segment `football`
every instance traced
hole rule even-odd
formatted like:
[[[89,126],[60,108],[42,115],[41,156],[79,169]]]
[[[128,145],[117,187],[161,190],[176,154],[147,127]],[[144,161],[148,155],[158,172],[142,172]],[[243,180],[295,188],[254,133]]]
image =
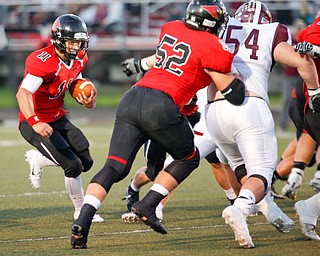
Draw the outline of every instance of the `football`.
[[[85,78],[80,78],[82,79],[77,79],[72,82],[69,88],[69,91],[71,95],[75,100],[79,93],[82,94],[83,91],[87,97],[90,97],[92,89],[95,92],[93,93],[97,93],[97,90],[93,84],[89,79]]]

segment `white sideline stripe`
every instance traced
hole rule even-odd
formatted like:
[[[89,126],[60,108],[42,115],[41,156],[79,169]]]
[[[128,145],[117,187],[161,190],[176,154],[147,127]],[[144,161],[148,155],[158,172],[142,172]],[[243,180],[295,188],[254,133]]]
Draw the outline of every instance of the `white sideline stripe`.
[[[0,240],[0,244],[3,243],[10,243],[23,242],[42,241],[59,240],[70,239],[70,236],[62,236],[58,237],[46,237],[34,238],[30,238],[11,240]],[[89,234],[89,237],[97,237],[115,235],[123,235],[141,233],[155,232],[154,230],[150,229],[145,229],[141,230],[126,231],[120,232],[103,232],[99,234]],[[229,229],[229,225],[225,224],[226,225],[219,225],[199,226],[183,227],[179,227],[168,229],[168,232],[171,231],[189,230],[196,229],[207,229],[224,228],[228,227]],[[259,223],[255,223],[249,224],[253,226],[264,225],[271,225],[270,223],[266,222],[257,222]],[[233,234],[231,230],[230,231],[230,235],[233,236]]]
[[[4,195],[0,195],[0,198],[19,197],[30,196],[51,195],[58,194],[65,194],[68,192],[66,191],[53,191],[51,192],[29,192],[21,194]]]

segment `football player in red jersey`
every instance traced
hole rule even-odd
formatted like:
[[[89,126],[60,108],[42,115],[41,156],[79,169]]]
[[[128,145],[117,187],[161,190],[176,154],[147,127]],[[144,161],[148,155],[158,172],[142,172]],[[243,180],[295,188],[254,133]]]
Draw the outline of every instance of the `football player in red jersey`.
[[[320,238],[315,231],[316,224],[320,214],[320,192],[305,200],[301,200],[295,203],[295,208],[296,212],[299,217],[299,220],[302,231],[307,238],[314,240],[320,240]],[[295,47],[298,52],[312,57],[317,69],[319,82],[320,80],[320,16],[318,16],[311,25],[310,25],[299,34],[298,39],[299,42]],[[305,107],[305,114],[304,131],[308,133],[319,146],[320,141],[320,130],[319,126],[320,118],[320,96],[315,92],[320,91],[320,88],[312,94],[306,95],[307,99]],[[287,191],[291,191],[291,193],[295,194],[301,183],[302,179],[304,166],[300,166],[303,168],[297,169],[293,169],[289,176]],[[313,180],[311,181],[311,185],[318,190],[320,182],[320,173],[317,171]],[[315,104],[308,104],[311,100]],[[295,154],[295,162],[297,159]]]
[[[309,152],[305,147],[309,144],[311,149],[315,147],[320,141],[320,134],[318,126],[320,116],[315,109],[310,109],[309,102],[309,95],[305,89],[306,97],[306,102],[304,110],[305,117],[303,126],[304,136],[309,140],[307,141],[299,139],[294,159],[294,165],[288,178],[287,183],[283,188],[283,194],[292,199],[296,198],[297,190],[301,184],[305,168],[312,156],[313,152]],[[309,55],[314,58],[314,62],[317,69],[319,81],[320,81],[320,62],[319,58],[320,54],[320,42],[319,38],[320,32],[320,17],[317,17],[314,22],[305,29],[299,33],[298,38],[299,43],[296,46],[296,50],[301,53]],[[320,182],[316,180],[320,178],[320,172],[315,174],[315,177],[312,182],[314,186],[320,187]],[[319,100],[319,98],[315,95],[311,95],[311,99]],[[304,88],[306,88],[306,84],[304,83]]]
[[[19,119],[19,130],[24,139],[39,150],[30,150],[25,153],[30,166],[30,179],[33,186],[39,189],[44,166],[60,166],[64,171],[66,188],[75,207],[74,218],[78,217],[83,202],[84,196],[80,174],[89,170],[94,163],[89,151],[89,142],[82,132],[69,121],[63,108],[65,94],[73,80],[82,77],[82,73],[88,60],[87,53],[89,38],[85,22],[77,16],[72,14],[66,14],[58,17],[53,24],[51,32],[52,44],[44,48],[34,51],[27,57],[24,76],[16,95],[20,110]],[[79,94],[78,102],[88,109],[94,108],[96,103],[96,95],[92,90],[90,98]],[[96,214],[96,221],[104,221],[100,216]]]
[[[92,218],[109,192],[113,184],[122,180],[127,176],[138,151],[143,144],[149,139],[155,142],[173,157],[174,161],[158,174],[153,185],[145,197],[133,205],[132,209],[146,225],[163,234],[168,232],[158,220],[155,214],[155,209],[159,202],[188,177],[191,172],[199,166],[199,155],[193,141],[194,135],[191,127],[185,116],[181,112],[183,106],[189,102],[199,89],[206,88],[213,80],[217,87],[232,104],[239,105],[244,101],[244,84],[230,73],[233,57],[228,48],[217,36],[228,18],[223,2],[216,0],[191,1],[187,8],[186,16],[183,21],[176,20],[167,23],[162,26],[156,54],[136,64],[145,70],[150,68],[149,72],[134,85],[123,97],[117,108],[116,117],[108,155],[105,165],[92,179],[87,189],[83,205],[79,218],[75,220],[71,228],[71,244],[74,249],[87,248],[87,241]]]

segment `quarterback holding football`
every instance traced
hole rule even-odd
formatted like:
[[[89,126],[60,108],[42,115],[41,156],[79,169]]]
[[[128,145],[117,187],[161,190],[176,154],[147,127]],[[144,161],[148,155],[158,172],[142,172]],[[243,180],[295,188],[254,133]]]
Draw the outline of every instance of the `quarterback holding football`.
[[[89,41],[89,37],[86,24],[80,17],[72,14],[65,14],[60,16],[54,21],[51,31],[51,45],[32,52],[26,59],[24,77],[19,86],[16,96],[20,110],[19,119],[19,129],[22,136],[27,142],[36,148],[26,152],[26,159],[31,167],[29,177],[33,188],[39,188],[44,167],[53,166],[60,166],[64,171],[66,188],[74,205],[74,220],[78,217],[84,198],[80,173],[89,171],[94,163],[89,151],[89,142],[81,130],[71,123],[65,115],[67,111],[63,107],[65,94],[73,81],[82,78],[82,73],[88,60],[87,52]],[[91,109],[96,106],[96,91],[92,90],[88,96],[84,93],[78,94],[76,100],[86,108]],[[96,215],[93,221],[98,222],[104,221],[100,216]]]

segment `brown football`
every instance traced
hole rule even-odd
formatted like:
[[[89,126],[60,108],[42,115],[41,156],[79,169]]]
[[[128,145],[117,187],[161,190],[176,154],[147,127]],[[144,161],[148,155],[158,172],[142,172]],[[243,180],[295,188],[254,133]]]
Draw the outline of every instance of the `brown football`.
[[[83,91],[87,97],[90,97],[92,89],[95,92],[93,93],[97,93],[97,90],[93,84],[89,79],[85,78],[80,78],[82,79],[77,79],[72,82],[69,88],[69,91],[71,95],[75,100],[79,93],[82,94]]]

